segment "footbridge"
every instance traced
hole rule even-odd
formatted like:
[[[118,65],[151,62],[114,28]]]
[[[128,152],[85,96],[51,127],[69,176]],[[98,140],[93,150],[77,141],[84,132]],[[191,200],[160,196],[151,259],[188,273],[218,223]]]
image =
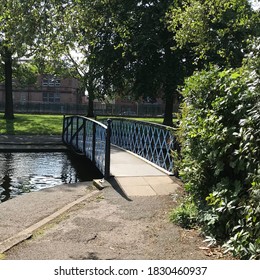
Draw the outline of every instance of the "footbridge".
[[[125,174],[129,174],[130,165],[133,173],[137,175],[145,172],[145,168],[142,164],[141,170],[136,170],[134,164],[139,169],[138,165],[134,161],[132,156],[130,160],[125,151],[138,157],[147,162],[162,173],[170,175],[173,175],[173,167],[174,163],[172,157],[172,152],[176,147],[173,128],[152,123],[128,119],[116,118],[105,120],[99,122],[90,118],[79,116],[64,116],[62,140],[66,145],[77,153],[84,155],[94,163],[106,179],[112,175]],[[120,151],[124,151],[124,155],[119,155]]]

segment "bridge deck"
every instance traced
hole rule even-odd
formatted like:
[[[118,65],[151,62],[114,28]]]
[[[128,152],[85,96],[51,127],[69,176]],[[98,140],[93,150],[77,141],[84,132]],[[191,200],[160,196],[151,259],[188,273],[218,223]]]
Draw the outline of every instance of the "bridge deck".
[[[127,196],[144,196],[163,195],[167,195],[175,192],[179,185],[175,178],[168,175],[164,172],[150,163],[144,160],[129,152],[116,147],[112,145],[111,152],[111,159],[110,172],[116,181]]]

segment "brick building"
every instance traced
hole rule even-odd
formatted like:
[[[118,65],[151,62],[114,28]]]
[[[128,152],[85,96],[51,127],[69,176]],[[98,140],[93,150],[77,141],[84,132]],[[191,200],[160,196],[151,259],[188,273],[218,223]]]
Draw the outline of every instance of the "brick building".
[[[28,111],[40,111],[38,112],[49,110],[59,113],[60,112],[74,111],[74,109],[79,107],[80,105],[84,103],[84,94],[80,90],[80,85],[78,80],[74,78],[61,78],[50,75],[39,75],[36,84],[32,86],[22,87],[18,85],[20,84],[13,83],[13,99],[15,110],[16,112],[23,111],[21,112]],[[5,91],[4,84],[0,84],[0,109],[4,108],[5,98]]]
[[[13,95],[14,109],[15,113],[46,113],[69,114],[86,114],[88,110],[88,99],[84,92],[80,91],[80,84],[78,80],[74,78],[61,78],[50,75],[39,75],[36,84],[32,86],[22,87],[18,84],[14,82],[13,85]],[[103,101],[97,100],[94,101],[94,115],[108,115],[131,116],[158,116],[163,114],[165,105],[164,101],[160,98],[158,98],[152,102],[145,100],[133,101],[129,98],[116,97],[115,99],[108,99]],[[0,84],[0,111],[4,112],[5,94],[4,84]],[[173,112],[177,112],[179,107],[179,103],[176,97],[173,107]]]

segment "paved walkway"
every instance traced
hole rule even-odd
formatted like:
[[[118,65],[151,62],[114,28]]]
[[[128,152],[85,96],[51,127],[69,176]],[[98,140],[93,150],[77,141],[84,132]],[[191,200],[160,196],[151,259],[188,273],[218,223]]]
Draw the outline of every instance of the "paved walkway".
[[[161,171],[159,168],[129,152],[113,146],[111,150],[111,167],[110,172],[114,177],[116,181],[120,186],[127,196],[144,196],[163,195],[167,195],[171,193],[174,193],[179,186],[177,182],[175,177],[168,176],[165,172]]]
[[[77,184],[65,185],[36,192],[26,194],[0,204],[0,254],[10,249],[15,245],[28,238],[38,229],[62,215],[71,208],[85,200],[90,199],[90,197],[99,195],[100,190],[94,188],[92,182],[86,182]],[[172,194],[178,189],[179,185],[175,178],[169,176],[154,166],[137,157],[130,153],[116,147],[112,147],[111,152],[111,177],[108,182],[104,181],[96,180],[98,187],[110,186],[125,199],[130,201],[135,197],[153,197]],[[54,149],[58,147],[61,149],[65,148],[58,137],[42,136],[8,136],[0,135],[0,151],[21,149],[24,150],[34,148],[45,150]],[[42,145],[44,140],[45,145]]]

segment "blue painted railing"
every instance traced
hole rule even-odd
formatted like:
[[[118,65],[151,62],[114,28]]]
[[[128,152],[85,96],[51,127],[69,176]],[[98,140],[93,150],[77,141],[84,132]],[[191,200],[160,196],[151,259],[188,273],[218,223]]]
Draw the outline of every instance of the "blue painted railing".
[[[176,140],[174,136],[174,132],[173,128],[167,126],[145,122],[127,119],[119,118],[113,118],[111,124],[111,144],[121,147],[134,153],[157,165],[171,174],[173,174],[173,164],[172,151],[176,149]]]
[[[92,119],[81,116],[64,116],[63,123],[63,131],[62,138],[63,142],[77,153],[84,155],[92,161],[104,176],[107,179],[110,175],[110,137],[111,133],[110,120],[107,121],[107,125],[96,121]]]

